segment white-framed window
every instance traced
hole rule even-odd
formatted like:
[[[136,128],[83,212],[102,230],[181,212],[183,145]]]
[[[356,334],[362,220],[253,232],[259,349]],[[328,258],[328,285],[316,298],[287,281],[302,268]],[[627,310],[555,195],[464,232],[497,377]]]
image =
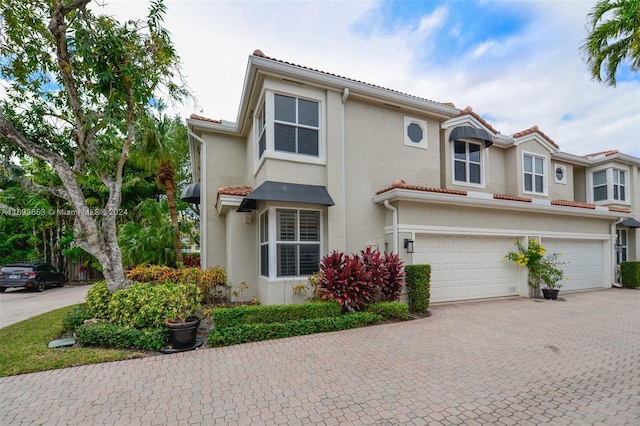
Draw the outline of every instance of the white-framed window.
[[[615,245],[616,252],[616,256],[617,264],[620,264],[622,262],[627,261],[628,239],[627,233],[627,229],[616,229],[616,247]]]
[[[546,193],[546,181],[545,164],[546,160],[545,157],[525,153],[523,156],[523,190],[525,193],[544,194]]]
[[[266,149],[266,111],[264,99],[256,115],[256,131],[258,143],[258,152],[259,150],[258,158],[261,158],[263,154]]]
[[[266,157],[316,163],[323,161],[321,124],[322,120],[321,100],[266,90],[254,116],[254,126],[257,161],[256,165],[260,164],[262,159]]]
[[[627,171],[616,168],[607,168],[591,172],[591,180],[592,188],[590,196],[593,202],[618,202],[628,204],[629,200],[627,194]]]
[[[279,94],[274,94],[274,150],[312,156],[318,157],[319,153],[319,103],[315,101],[298,98]]]
[[[404,145],[406,146],[424,149],[428,149],[428,143],[427,132],[428,128],[427,121],[407,116],[404,116]]]
[[[273,279],[283,277],[298,277],[311,275],[319,270],[321,247],[321,212],[317,210],[282,208],[270,208],[260,215],[259,231],[260,239],[260,274]],[[269,216],[272,217],[274,224],[270,226]]]
[[[566,168],[564,165],[560,165],[556,164],[554,170],[554,175],[555,183],[566,184],[567,182],[567,173]]]
[[[453,178],[454,182],[473,185],[483,185],[482,156],[482,146],[478,143],[461,140],[456,140],[453,144]]]
[[[626,201],[626,175],[624,171],[617,169],[612,169],[613,179],[613,199],[619,201]]]

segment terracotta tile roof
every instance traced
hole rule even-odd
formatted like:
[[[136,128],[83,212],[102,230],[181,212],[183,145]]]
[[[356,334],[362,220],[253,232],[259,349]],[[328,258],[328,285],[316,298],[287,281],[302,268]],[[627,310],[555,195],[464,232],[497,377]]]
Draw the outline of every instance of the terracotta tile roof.
[[[586,158],[602,156],[608,156],[617,154],[620,152],[617,150],[610,150],[606,151],[600,152],[584,155],[583,157]]]
[[[221,120],[217,120],[209,118],[195,114],[191,114],[190,117],[190,119],[198,120],[202,121],[213,122],[211,123],[221,124]]]
[[[479,121],[491,131],[495,134],[501,133],[499,131],[494,128],[485,120],[479,115],[472,110],[471,106],[468,106],[462,110],[461,111],[457,116],[467,115],[471,115]]]
[[[406,189],[419,191],[441,193],[455,195],[467,196],[467,191],[456,190],[439,188],[428,187],[416,185],[412,185],[406,184],[406,182],[402,180],[395,180],[391,186],[381,190],[376,193],[376,196],[389,191],[395,189]]]
[[[218,188],[217,194],[220,195],[246,196],[253,191],[253,188],[249,186],[239,186],[237,187],[224,187]]]
[[[416,99],[447,106],[455,108],[454,104],[450,102],[439,102],[402,92],[392,89],[358,80],[346,77],[336,74],[304,66],[267,56],[261,50],[257,49],[253,52],[253,56],[255,56],[270,60],[284,64],[289,65],[308,70],[354,82],[381,89],[406,96]]]
[[[607,208],[610,209],[608,210],[614,212],[627,213],[631,213],[631,209],[626,207],[621,207],[611,206]]]
[[[532,199],[531,198],[519,197],[501,194],[493,194],[493,198],[495,199],[512,201],[525,202],[531,203]]]
[[[513,137],[516,138],[522,137],[533,133],[537,133],[555,147],[559,149],[559,145],[554,142],[551,138],[541,131],[537,125],[534,125],[534,126],[530,128],[513,134]]]
[[[574,201],[566,200],[552,200],[551,203],[553,205],[581,208],[590,209],[595,209],[596,205],[594,204]]]

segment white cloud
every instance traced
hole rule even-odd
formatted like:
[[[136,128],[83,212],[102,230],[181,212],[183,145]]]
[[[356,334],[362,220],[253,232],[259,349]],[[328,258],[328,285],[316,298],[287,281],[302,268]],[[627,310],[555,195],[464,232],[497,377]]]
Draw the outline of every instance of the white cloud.
[[[198,105],[184,107],[182,114],[198,113],[213,118],[235,120],[248,57],[257,48],[269,56],[442,102],[453,101],[460,109],[470,104],[478,114],[492,116],[491,125],[508,135],[536,124],[565,151],[579,155],[614,148],[640,157],[640,85],[638,81],[619,84],[615,89],[592,81],[578,51],[585,34],[585,18],[595,1],[547,2],[521,2],[517,7],[529,7],[532,21],[524,31],[507,39],[474,44],[475,55],[463,55],[445,67],[437,63],[421,66],[434,45],[433,31],[460,32],[460,27],[446,27],[447,9],[443,7],[423,18],[417,28],[401,27],[394,33],[366,30],[367,25],[377,26],[383,21],[377,4],[366,2],[303,2],[187,1],[168,0],[167,26],[183,62],[183,69],[191,89],[198,99]],[[120,16],[144,17],[147,2],[111,1],[107,8]]]

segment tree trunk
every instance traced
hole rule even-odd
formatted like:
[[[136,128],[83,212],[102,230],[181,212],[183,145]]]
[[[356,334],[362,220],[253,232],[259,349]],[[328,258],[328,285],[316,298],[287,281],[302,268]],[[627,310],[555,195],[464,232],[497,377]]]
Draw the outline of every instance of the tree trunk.
[[[175,185],[174,181],[175,171],[171,165],[164,162],[159,166],[158,177],[158,181],[162,187],[164,187],[166,192],[170,216],[171,221],[174,232],[174,249],[176,257],[176,263],[181,267],[183,263],[182,249],[181,246],[180,232],[175,199]]]

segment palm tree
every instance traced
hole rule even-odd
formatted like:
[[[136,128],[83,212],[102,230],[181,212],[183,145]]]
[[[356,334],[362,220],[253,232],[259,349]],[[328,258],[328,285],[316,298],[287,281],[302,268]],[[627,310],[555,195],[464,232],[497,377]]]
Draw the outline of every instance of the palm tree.
[[[586,56],[586,61],[593,79],[599,82],[603,81],[602,73],[605,72],[604,83],[615,87],[616,83],[615,74],[621,64],[627,60],[630,61],[631,70],[636,73],[640,68],[640,0],[600,0],[587,16],[588,20],[587,27],[591,30],[581,49]]]
[[[167,199],[173,234],[173,245],[176,263],[182,264],[183,260],[175,194],[176,190],[176,163],[183,154],[185,148],[180,145],[186,146],[186,139],[182,141],[181,123],[178,118],[171,119],[164,116],[159,117],[148,116],[141,131],[142,135],[141,142],[132,149],[131,160],[145,169],[156,173],[158,186],[165,191]]]

